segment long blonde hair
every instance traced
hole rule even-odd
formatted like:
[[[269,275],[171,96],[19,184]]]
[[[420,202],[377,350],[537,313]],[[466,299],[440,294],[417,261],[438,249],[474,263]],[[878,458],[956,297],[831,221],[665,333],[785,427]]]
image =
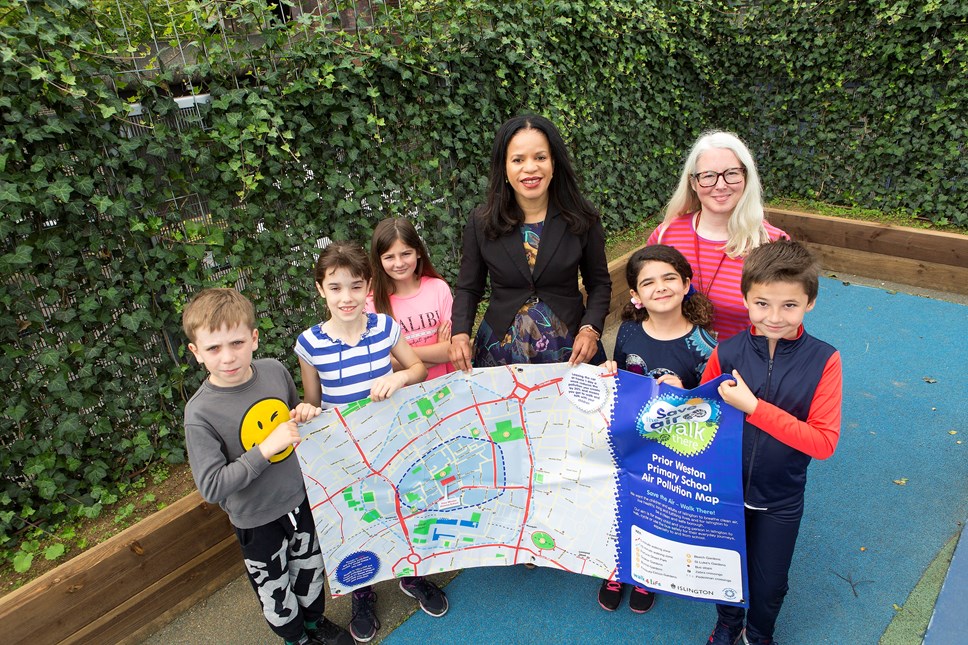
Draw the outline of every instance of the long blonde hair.
[[[728,239],[722,249],[731,257],[743,256],[761,244],[769,241],[769,236],[763,224],[764,220],[761,183],[750,151],[737,135],[724,131],[710,131],[701,135],[694,144],[682,168],[678,186],[666,206],[661,226],[664,230],[675,218],[701,210],[701,204],[691,182],[700,155],[712,149],[726,149],[732,151],[746,170],[745,189],[727,223]]]

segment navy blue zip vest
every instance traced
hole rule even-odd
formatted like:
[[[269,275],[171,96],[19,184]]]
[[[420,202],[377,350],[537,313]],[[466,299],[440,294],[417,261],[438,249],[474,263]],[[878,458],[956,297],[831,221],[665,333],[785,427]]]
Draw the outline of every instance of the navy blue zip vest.
[[[758,398],[773,404],[802,421],[806,420],[825,366],[836,350],[830,345],[803,332],[798,339],[778,341],[772,361],[769,356],[768,339],[746,330],[728,339],[717,347],[722,374],[730,374],[735,368]],[[744,420],[743,441],[743,474],[745,503],[751,507],[776,509],[802,503],[806,480],[806,471],[812,457],[776,439],[761,429]]]

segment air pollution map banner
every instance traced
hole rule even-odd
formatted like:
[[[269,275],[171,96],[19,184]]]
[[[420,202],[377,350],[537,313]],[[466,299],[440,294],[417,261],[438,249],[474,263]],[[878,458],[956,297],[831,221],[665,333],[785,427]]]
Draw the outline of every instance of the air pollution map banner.
[[[327,411],[300,427],[299,457],[333,595],[343,595],[358,587],[399,576],[423,575],[464,568],[529,563],[602,578],[614,578],[665,593],[735,605],[745,605],[745,544],[740,476],[742,415],[717,397],[715,382],[688,392],[658,385],[651,378],[625,372],[606,374],[602,368],[556,364],[507,366],[455,373],[401,390],[388,400],[376,404],[367,399]]]
[[[723,603],[743,605],[748,592],[745,584],[746,558],[741,470],[742,464],[742,413],[723,402],[716,391],[726,375],[691,391],[659,387],[647,377],[619,371],[617,397],[610,437],[614,450],[617,474],[618,580],[664,592]]]

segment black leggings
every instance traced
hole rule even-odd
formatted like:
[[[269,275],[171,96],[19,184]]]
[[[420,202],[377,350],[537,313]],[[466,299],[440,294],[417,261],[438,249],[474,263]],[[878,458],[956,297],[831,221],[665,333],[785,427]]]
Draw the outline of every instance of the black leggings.
[[[732,626],[742,626],[745,614],[748,641],[752,642],[772,638],[777,618],[788,589],[788,577],[803,511],[802,499],[797,505],[779,510],[745,510],[749,598],[748,612],[740,607],[717,605],[720,621]]]

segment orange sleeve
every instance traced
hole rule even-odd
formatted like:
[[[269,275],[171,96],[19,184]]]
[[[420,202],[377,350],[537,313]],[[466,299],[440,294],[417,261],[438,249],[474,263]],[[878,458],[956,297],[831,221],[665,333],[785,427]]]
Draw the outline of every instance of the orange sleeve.
[[[708,359],[702,375],[700,384],[704,384],[714,379],[722,374],[722,369],[718,357],[718,347],[713,349],[713,350]]]
[[[812,400],[806,421],[800,421],[792,415],[772,404],[759,400],[753,413],[747,416],[747,421],[763,430],[778,440],[816,459],[826,459],[834,453],[839,439],[841,423],[842,385],[842,366],[839,352],[835,352],[828,360]],[[711,356],[702,380],[706,381],[712,358]]]

